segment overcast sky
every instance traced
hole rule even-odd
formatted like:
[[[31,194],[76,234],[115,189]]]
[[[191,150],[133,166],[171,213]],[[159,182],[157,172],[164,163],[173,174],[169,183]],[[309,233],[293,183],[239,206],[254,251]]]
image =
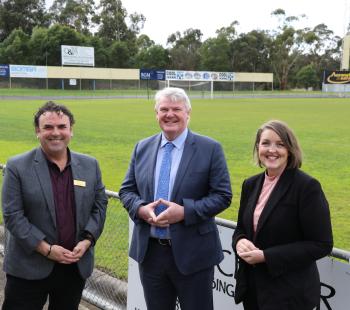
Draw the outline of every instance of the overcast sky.
[[[297,15],[305,14],[307,17],[301,26],[306,27],[313,27],[321,23],[325,23],[336,35],[343,36],[347,26],[350,21],[350,0],[245,0],[215,0],[215,1],[203,0],[122,0],[123,5],[129,14],[134,12],[141,13],[146,17],[146,22],[142,33],[146,34],[157,43],[165,46],[168,36],[177,31],[182,32],[189,28],[193,28],[200,29],[203,34],[203,40],[215,36],[215,32],[218,28],[229,26],[232,21],[236,20],[240,23],[237,29],[239,33],[246,32],[255,29],[272,29],[276,27],[275,18],[271,18],[271,12],[277,8],[281,8],[285,10],[287,15]]]

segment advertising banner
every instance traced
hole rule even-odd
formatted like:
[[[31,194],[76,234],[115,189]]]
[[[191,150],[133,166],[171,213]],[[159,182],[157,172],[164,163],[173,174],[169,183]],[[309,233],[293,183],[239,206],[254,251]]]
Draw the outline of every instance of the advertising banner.
[[[93,67],[95,66],[94,55],[94,47],[72,46],[65,45],[61,45],[61,64],[64,65],[86,66],[89,66]]]
[[[0,77],[9,77],[9,65],[0,64]]]
[[[45,66],[40,66],[20,65],[10,65],[10,77],[13,78],[47,78],[47,67]]]
[[[145,69],[140,69],[140,80],[165,80],[165,70],[161,70]]]
[[[350,71],[329,71],[325,70],[324,73],[324,79],[323,83],[326,84],[350,84]]]
[[[199,71],[193,71],[173,70],[166,70],[166,80],[172,80],[193,81],[234,81],[234,73],[232,72],[221,72]]]
[[[342,263],[327,257],[318,261],[318,265],[321,281],[320,309],[316,310],[348,310],[350,303],[350,296],[349,292],[350,282],[350,264]],[[212,285],[214,300],[214,309],[221,310],[243,310],[242,304],[236,305],[234,301],[234,292],[235,286],[234,271],[235,255],[232,249],[231,245],[233,229],[218,225],[219,232],[224,254],[224,260],[218,265],[215,268],[214,280]],[[129,257],[128,286],[127,310],[147,310],[143,295],[143,291],[139,276],[138,263]],[[132,233],[133,222],[129,220],[129,240]],[[181,310],[178,304],[176,310]]]

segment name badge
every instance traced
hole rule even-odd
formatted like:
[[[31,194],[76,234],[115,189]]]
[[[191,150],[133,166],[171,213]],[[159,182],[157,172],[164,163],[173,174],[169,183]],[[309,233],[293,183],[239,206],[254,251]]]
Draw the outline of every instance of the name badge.
[[[75,186],[86,187],[86,182],[81,180],[74,180],[74,184]]]

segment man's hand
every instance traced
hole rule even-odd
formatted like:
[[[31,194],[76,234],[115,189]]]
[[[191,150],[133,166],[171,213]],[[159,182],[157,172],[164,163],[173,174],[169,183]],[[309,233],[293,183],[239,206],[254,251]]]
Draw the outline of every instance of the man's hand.
[[[142,219],[152,225],[154,225],[154,222],[156,218],[155,212],[154,211],[156,207],[159,203],[159,200],[156,201],[143,206],[141,206],[138,210],[138,217]]]
[[[57,245],[51,245],[46,242],[47,241],[41,240],[36,249],[36,251],[47,258],[63,264],[69,264],[77,262],[80,259],[73,252],[68,250],[61,246]]]
[[[79,261],[79,257],[76,256],[73,252],[68,250],[61,246],[57,245],[52,245],[51,252],[48,258],[62,264],[71,264],[76,262]]]
[[[85,253],[89,248],[91,245],[91,241],[86,239],[77,243],[77,244],[74,248],[72,252],[75,258],[76,258],[80,259]]]
[[[163,199],[159,199],[159,203],[164,205],[168,208],[167,209],[158,215],[155,220],[155,225],[165,227],[163,226],[168,226],[169,224],[173,224],[182,221],[184,218],[184,207],[178,204]]]

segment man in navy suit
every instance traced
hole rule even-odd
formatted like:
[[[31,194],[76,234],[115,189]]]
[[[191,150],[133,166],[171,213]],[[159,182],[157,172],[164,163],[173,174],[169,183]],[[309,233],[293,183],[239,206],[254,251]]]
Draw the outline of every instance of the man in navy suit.
[[[191,105],[187,94],[180,88],[165,88],[155,95],[155,105],[156,117],[162,132],[140,141],[136,144],[128,171],[119,192],[122,201],[135,225],[130,248],[130,256],[138,262],[146,302],[148,310],[174,310],[177,297],[182,310],[213,310],[212,284],[214,273],[214,266],[222,261],[223,257],[222,249],[214,217],[230,205],[232,196],[230,179],[223,151],[219,143],[210,138],[193,133],[187,128],[190,117]],[[162,172],[167,143],[172,145],[169,176],[167,182],[167,197],[158,196],[159,183],[164,183]],[[165,211],[158,211],[161,205]]]
[[[20,309],[35,310],[42,309],[49,295],[49,310],[77,310],[79,305],[86,278],[92,273],[94,261],[94,245],[101,233],[105,222],[107,201],[99,167],[95,158],[68,150],[68,145],[73,134],[74,117],[66,107],[52,102],[48,102],[39,109],[34,118],[35,130],[40,143],[40,147],[14,157],[7,162],[4,176],[2,194],[2,204],[6,233],[5,255],[3,267],[7,277],[3,310],[16,310]]]

